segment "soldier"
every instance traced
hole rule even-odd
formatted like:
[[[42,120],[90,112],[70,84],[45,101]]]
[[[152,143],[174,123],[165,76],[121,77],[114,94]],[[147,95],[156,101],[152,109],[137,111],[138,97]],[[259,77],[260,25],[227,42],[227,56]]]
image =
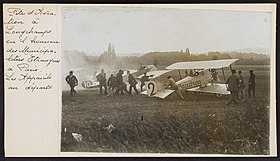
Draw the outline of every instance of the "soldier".
[[[100,91],[99,91],[101,95],[102,93],[102,87],[104,87],[105,91],[105,95],[107,95],[107,91],[106,78],[106,72],[105,74],[104,69],[101,69],[101,74],[100,72],[97,76],[97,80],[99,83]]]
[[[138,94],[139,94],[137,89],[136,88],[137,83],[138,83],[135,78],[130,72],[131,71],[127,71],[128,77],[128,81],[130,86],[129,89],[129,94],[132,94],[132,87],[138,96]]]
[[[249,100],[251,97],[251,91],[253,91],[253,97],[255,97],[255,77],[256,77],[254,73],[253,74],[253,70],[249,70],[250,76],[248,82],[248,90]]]
[[[230,91],[230,98],[227,102],[227,103],[225,104],[229,106],[232,103],[237,104],[237,100],[238,88],[239,79],[238,78],[235,74],[236,74],[236,70],[232,70],[231,73],[232,71],[232,75],[228,77],[227,81],[226,79],[226,84],[228,84],[227,91]]]
[[[141,84],[140,86],[142,92],[143,90],[143,86],[145,86],[145,82],[149,80],[149,76],[145,75],[147,74],[145,72],[144,74],[141,78],[140,80]]]
[[[73,95],[73,93],[77,93],[74,88],[78,85],[78,81],[75,75],[73,75],[73,71],[70,71],[68,76],[66,78],[66,82],[69,84],[70,88],[70,94]]]
[[[106,96],[111,96],[116,88],[117,88],[117,79],[115,76],[114,77],[112,73],[107,82],[107,83],[109,91],[109,94]]]
[[[244,99],[244,92],[245,94],[244,89],[245,87],[244,78],[242,74],[242,71],[238,71],[239,77],[238,93],[239,98],[237,99]]]
[[[184,98],[180,91],[179,90],[178,86],[174,80],[171,76],[168,76],[167,79],[168,79],[168,83],[166,87],[167,88],[170,86],[172,90],[175,90],[175,92],[183,101],[184,99]]]
[[[127,90],[126,85],[123,81],[123,75],[122,77],[123,73],[123,70],[119,70],[119,71],[116,76],[116,81],[117,89],[115,93],[117,95],[119,95],[120,91],[122,96],[124,93],[123,91],[126,91],[124,92],[129,93]]]

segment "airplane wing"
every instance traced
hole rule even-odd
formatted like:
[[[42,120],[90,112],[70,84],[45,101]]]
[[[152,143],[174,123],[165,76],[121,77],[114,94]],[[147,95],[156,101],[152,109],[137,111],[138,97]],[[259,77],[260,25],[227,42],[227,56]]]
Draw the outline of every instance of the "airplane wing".
[[[145,94],[149,96],[150,97],[157,97],[162,98],[162,99],[166,97],[175,91],[176,90],[166,89],[164,88],[164,84],[163,84],[156,80],[151,80],[147,82],[145,82],[146,89],[147,90],[143,92],[140,94]]]
[[[151,97],[156,97],[164,99],[166,97],[174,92],[175,90],[168,89],[164,89],[160,91],[159,91],[153,95],[149,95]],[[140,93],[143,94],[148,95],[148,94],[147,91],[144,91]]]
[[[151,71],[146,73],[147,76],[150,76],[150,79],[154,79],[162,75],[171,71],[173,70],[158,70],[156,71]],[[144,75],[143,74],[137,77],[139,79],[142,79],[140,78]]]
[[[99,87],[99,82],[92,81],[90,80],[86,80],[88,81],[83,81],[82,83],[82,87],[87,88],[94,88]]]
[[[178,62],[170,65],[165,68],[171,70],[178,69],[215,69],[220,68],[227,67],[239,59],[224,59],[222,60],[214,60],[202,61],[184,62]]]
[[[226,84],[219,84],[213,83],[215,84],[209,83],[208,82],[207,86],[203,87],[197,87],[189,89],[187,89],[187,91],[200,92],[207,93],[220,94],[224,95],[228,95],[231,93],[228,91],[227,90]]]

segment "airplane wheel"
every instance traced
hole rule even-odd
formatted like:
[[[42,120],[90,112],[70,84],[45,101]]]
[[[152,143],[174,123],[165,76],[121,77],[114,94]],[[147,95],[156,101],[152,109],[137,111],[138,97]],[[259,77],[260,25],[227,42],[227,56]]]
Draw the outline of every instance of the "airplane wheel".
[[[216,94],[216,97],[222,97],[222,94]]]

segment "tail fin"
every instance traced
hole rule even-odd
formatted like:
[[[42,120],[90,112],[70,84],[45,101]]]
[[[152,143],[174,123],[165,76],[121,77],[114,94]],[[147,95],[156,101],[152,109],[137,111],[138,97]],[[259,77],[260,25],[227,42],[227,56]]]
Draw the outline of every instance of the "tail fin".
[[[153,96],[158,92],[157,83],[155,81],[151,80],[152,81],[145,82],[145,85],[148,97],[149,96]]]
[[[174,90],[166,89],[164,88],[164,84],[161,83],[157,81],[151,80],[147,82],[145,82],[146,91],[148,96],[153,97],[157,97],[162,98],[162,99],[166,97],[172,93],[174,92]]]

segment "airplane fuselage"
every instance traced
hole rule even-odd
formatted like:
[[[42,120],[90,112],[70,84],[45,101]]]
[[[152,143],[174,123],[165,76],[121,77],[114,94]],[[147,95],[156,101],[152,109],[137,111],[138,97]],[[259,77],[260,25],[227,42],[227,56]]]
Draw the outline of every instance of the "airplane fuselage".
[[[199,87],[205,85],[211,81],[212,77],[211,78],[211,74],[208,70],[205,70],[201,71],[198,75],[191,77],[192,76],[188,76],[176,82],[180,88],[185,89],[190,89],[195,87]]]

